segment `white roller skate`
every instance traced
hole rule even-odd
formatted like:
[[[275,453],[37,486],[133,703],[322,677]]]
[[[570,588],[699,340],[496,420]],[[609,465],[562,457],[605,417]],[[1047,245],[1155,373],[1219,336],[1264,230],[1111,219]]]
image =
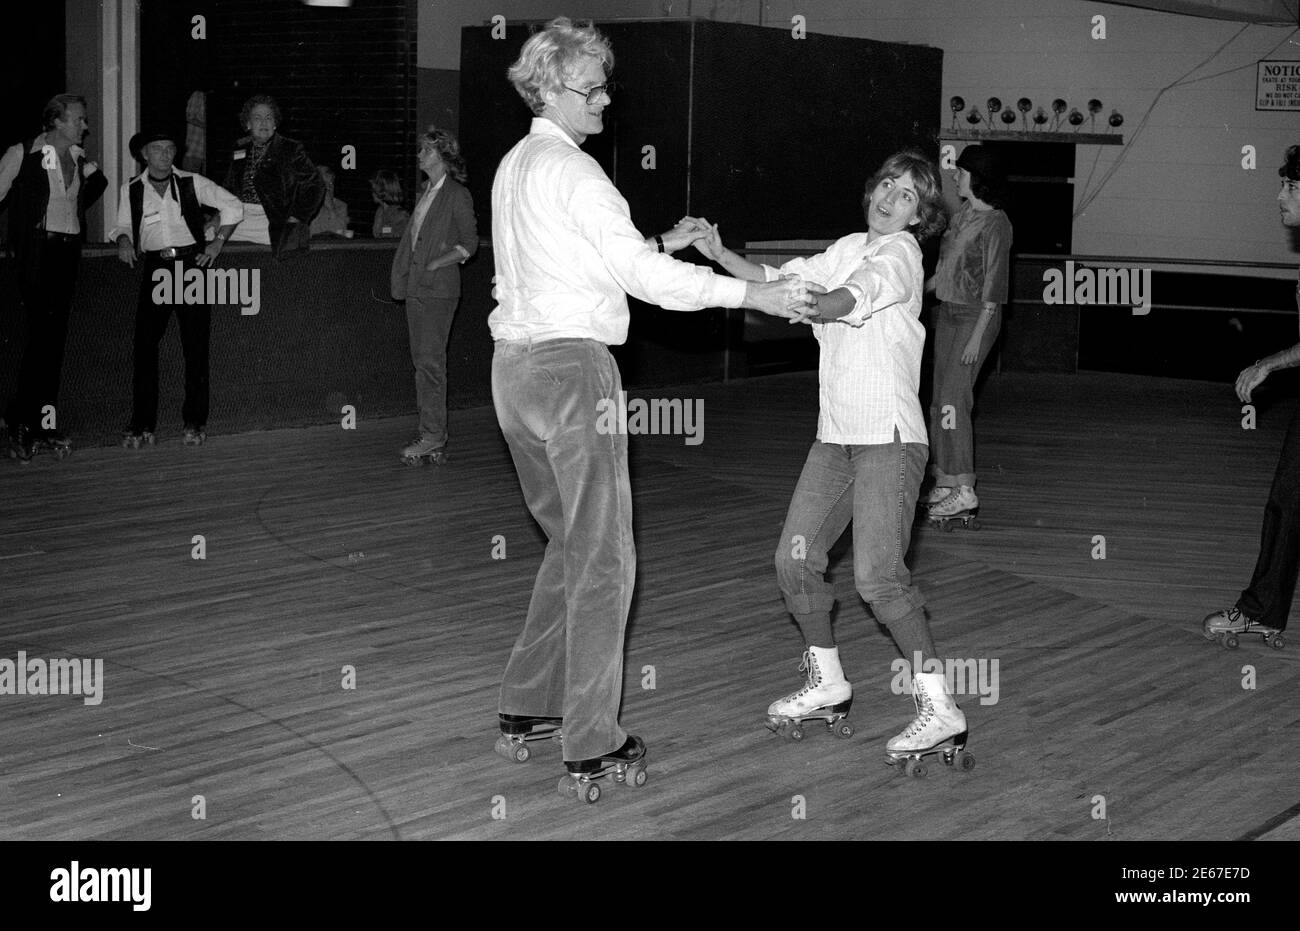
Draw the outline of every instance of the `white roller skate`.
[[[444,464],[447,460],[445,444],[439,443],[431,437],[420,435],[401,451],[401,459],[408,464],[418,466],[426,462],[438,465]]]
[[[842,738],[849,738],[854,732],[851,724],[845,719],[852,705],[852,686],[845,678],[838,655],[838,648],[809,647],[799,668],[807,673],[807,682],[803,688],[771,704],[768,709],[767,727],[775,733],[796,741],[803,739],[802,722],[812,719],[823,720],[831,732]]]
[[[968,771],[974,768],[975,758],[965,750],[968,735],[966,717],[947,690],[944,675],[940,673],[923,673],[912,676],[913,696],[918,715],[905,730],[887,743],[887,763],[892,766],[902,762],[904,775],[918,777],[926,776],[927,768],[923,760],[926,755],[942,753],[945,764]]]
[[[1203,622],[1203,634],[1207,640],[1218,641],[1224,648],[1233,649],[1237,648],[1240,634],[1259,635],[1271,647],[1279,650],[1284,648],[1285,642],[1282,630],[1260,624],[1247,616],[1234,606],[1208,615]]]
[[[928,509],[932,505],[936,504],[943,500],[950,495],[953,490],[953,486],[948,486],[936,484],[921,501],[922,506]]]
[[[979,500],[972,486],[962,485],[954,489],[943,499],[929,506],[927,515],[930,523],[946,532],[951,530],[954,523],[960,521],[964,529],[979,530],[979,523],[977,519]]]

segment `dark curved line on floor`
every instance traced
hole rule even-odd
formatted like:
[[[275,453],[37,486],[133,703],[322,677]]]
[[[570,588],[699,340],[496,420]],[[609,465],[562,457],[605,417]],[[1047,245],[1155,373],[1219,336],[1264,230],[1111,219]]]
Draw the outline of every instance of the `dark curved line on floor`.
[[[118,669],[126,669],[151,678],[182,686],[196,694],[216,698],[228,705],[235,707],[279,728],[295,737],[312,749],[321,753],[358,785],[380,813],[387,828],[395,840],[401,840],[402,836],[393,819],[366,783],[349,767],[327,749],[278,719],[222,693],[198,687],[179,677],[153,671],[117,660],[106,660]],[[37,651],[45,651],[44,645],[37,645]],[[70,655],[73,651],[60,651]],[[157,748],[167,753],[166,748]]]
[[[1300,803],[1297,803],[1249,830],[1233,840],[1240,841],[1253,841],[1300,816]]]

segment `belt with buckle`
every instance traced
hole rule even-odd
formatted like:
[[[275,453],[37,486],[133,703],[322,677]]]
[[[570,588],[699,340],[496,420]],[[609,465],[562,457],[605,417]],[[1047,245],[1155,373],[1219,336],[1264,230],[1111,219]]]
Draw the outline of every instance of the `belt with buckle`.
[[[183,257],[193,254],[197,247],[193,245],[178,247],[170,247],[159,250],[145,251],[146,256],[164,259],[171,259]]]
[[[74,241],[78,238],[76,234],[46,230],[44,233],[46,239],[55,241],[68,242]]]

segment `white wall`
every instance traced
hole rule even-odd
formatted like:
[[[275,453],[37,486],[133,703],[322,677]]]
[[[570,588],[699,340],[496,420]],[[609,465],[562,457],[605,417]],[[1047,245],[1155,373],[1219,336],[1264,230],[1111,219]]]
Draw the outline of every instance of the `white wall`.
[[[971,104],[998,95],[1005,103],[1027,95],[1038,106],[1061,96],[1086,113],[1086,100],[1095,97],[1124,115],[1124,147],[1079,146],[1076,156],[1076,205],[1092,193],[1097,195],[1074,222],[1074,248],[1077,253],[1296,263],[1298,247],[1279,222],[1276,202],[1278,166],[1287,144],[1300,144],[1300,114],[1254,111],[1255,62],[1263,58],[1300,61],[1300,35],[1294,29],[1224,22],[1079,0],[650,0],[459,0],[421,8],[419,60],[422,67],[459,68],[459,26],[481,24],[497,13],[512,18],[541,19],[560,14],[601,19],[689,14],[789,29],[792,16],[803,15],[811,32],[931,45],[944,49],[943,127],[952,123],[946,100],[958,94]],[[1242,170],[1242,146],[1255,145],[1258,169]],[[1105,16],[1106,39],[1092,39],[1093,16]],[[1098,181],[1123,155],[1123,163],[1103,188]],[[1150,109],[1146,127],[1135,140],[1132,135]],[[1179,80],[1201,78],[1197,81],[1159,92]]]

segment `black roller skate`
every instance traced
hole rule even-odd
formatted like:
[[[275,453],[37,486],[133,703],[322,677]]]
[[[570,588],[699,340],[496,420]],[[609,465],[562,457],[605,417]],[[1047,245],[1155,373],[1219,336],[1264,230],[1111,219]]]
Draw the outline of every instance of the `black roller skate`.
[[[133,427],[127,427],[122,434],[121,444],[122,448],[139,449],[144,446],[155,446],[155,436],[152,430],[138,430]]]
[[[25,465],[31,461],[35,452],[35,437],[29,428],[21,424],[15,424],[8,427],[7,444],[7,455]]]
[[[57,460],[62,460],[68,457],[72,451],[71,441],[61,432],[52,429],[39,431],[35,433],[36,446],[37,450],[51,452]]]
[[[563,743],[561,730],[562,718],[499,714],[501,733],[494,748],[495,752],[518,763],[526,762],[532,755],[527,743],[555,738]]]
[[[623,746],[617,750],[593,759],[565,762],[568,773],[558,781],[559,794],[577,799],[588,804],[595,804],[601,796],[601,788],[597,780],[609,777],[615,783],[641,788],[647,780],[646,765],[646,745],[641,738],[629,735]]]

